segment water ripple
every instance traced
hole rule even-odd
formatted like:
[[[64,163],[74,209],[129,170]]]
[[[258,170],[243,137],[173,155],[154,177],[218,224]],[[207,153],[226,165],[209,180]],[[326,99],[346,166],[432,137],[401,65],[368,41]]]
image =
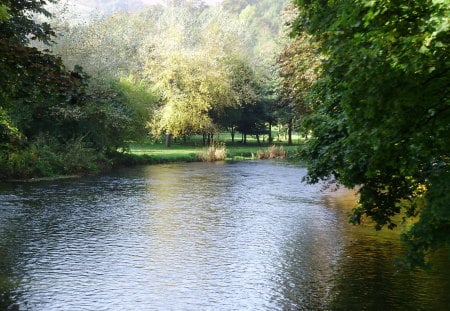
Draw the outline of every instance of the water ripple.
[[[331,207],[337,202],[325,197],[319,186],[310,186],[300,183],[305,168],[278,162],[244,162],[232,164],[180,164],[133,168],[94,178],[2,186],[0,192],[0,307],[19,306],[20,310],[297,310],[354,309],[376,310],[380,305],[388,309],[412,306],[443,305],[449,301],[445,294],[434,296],[426,295],[435,282],[423,275],[393,274],[392,254],[401,250],[397,240],[347,226],[345,218],[338,208]],[[445,288],[450,288],[444,273],[439,284]],[[406,291],[402,289],[402,283],[411,284]]]

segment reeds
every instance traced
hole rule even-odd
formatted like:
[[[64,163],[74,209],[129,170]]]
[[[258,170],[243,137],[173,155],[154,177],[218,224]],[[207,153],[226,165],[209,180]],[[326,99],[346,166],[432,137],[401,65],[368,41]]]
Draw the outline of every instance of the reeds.
[[[224,143],[220,143],[222,144],[213,145],[197,153],[197,159],[204,162],[208,162],[221,161],[225,160],[226,154],[226,147]]]
[[[284,159],[287,157],[287,153],[283,148],[282,146],[277,146],[273,145],[264,150],[259,150],[255,156],[259,159]]]

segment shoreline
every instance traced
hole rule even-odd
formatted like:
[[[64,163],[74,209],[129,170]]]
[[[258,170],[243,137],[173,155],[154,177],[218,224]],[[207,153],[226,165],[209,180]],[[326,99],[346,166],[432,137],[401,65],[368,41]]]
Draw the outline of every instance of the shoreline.
[[[78,172],[74,172],[67,175],[61,174],[57,174],[53,176],[31,177],[28,176],[23,178],[19,176],[4,177],[0,179],[0,183],[28,183],[48,181],[55,181],[60,180],[82,178],[88,176],[93,176],[105,173],[109,171],[126,167],[132,167],[142,165],[152,165],[176,163],[208,162],[197,157],[197,156],[194,152],[186,154],[171,156],[169,153],[164,156],[160,154],[144,154],[122,153],[117,154],[106,161],[101,163],[97,162],[96,165],[97,169],[90,170],[85,167]],[[225,161],[238,161],[259,160],[272,159],[270,158],[259,158],[254,150],[245,152],[245,151],[234,152],[230,154],[223,159]],[[289,152],[286,152],[284,159],[289,159]]]
[[[48,177],[35,177],[23,179],[10,179],[0,180],[0,183],[29,183],[47,181],[55,181],[59,180],[72,179],[81,178],[87,175],[78,174],[76,175],[63,175]]]

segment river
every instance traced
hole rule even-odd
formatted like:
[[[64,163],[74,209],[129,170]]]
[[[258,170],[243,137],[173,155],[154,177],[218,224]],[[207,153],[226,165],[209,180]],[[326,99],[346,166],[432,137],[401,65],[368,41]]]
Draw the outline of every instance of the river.
[[[286,162],[256,161],[255,162],[171,164],[129,168],[98,177],[30,183],[9,183],[0,185],[0,310],[314,310],[450,310],[450,269],[444,255],[435,257],[433,271],[404,272],[395,262],[402,250],[397,232],[375,232],[370,225],[355,226],[348,224],[347,213],[354,203],[353,197],[325,190],[321,185],[306,185],[300,182],[306,169]]]

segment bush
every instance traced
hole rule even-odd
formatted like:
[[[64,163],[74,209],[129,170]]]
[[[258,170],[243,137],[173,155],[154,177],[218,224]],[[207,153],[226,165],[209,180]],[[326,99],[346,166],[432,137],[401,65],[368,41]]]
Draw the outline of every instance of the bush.
[[[43,177],[51,177],[61,175],[76,174],[90,172],[98,170],[98,162],[107,162],[102,154],[98,155],[93,149],[87,147],[81,138],[71,140],[65,143],[58,143],[55,139],[47,137],[39,137],[26,147],[3,156],[0,159],[0,171],[2,172],[0,178],[20,178]]]
[[[62,160],[63,168],[63,173],[66,174],[77,173],[89,171],[98,171],[98,162],[107,162],[106,158],[104,157],[102,153],[96,153],[94,149],[88,147],[85,143],[81,138],[77,138],[65,143],[62,147],[60,154]]]

